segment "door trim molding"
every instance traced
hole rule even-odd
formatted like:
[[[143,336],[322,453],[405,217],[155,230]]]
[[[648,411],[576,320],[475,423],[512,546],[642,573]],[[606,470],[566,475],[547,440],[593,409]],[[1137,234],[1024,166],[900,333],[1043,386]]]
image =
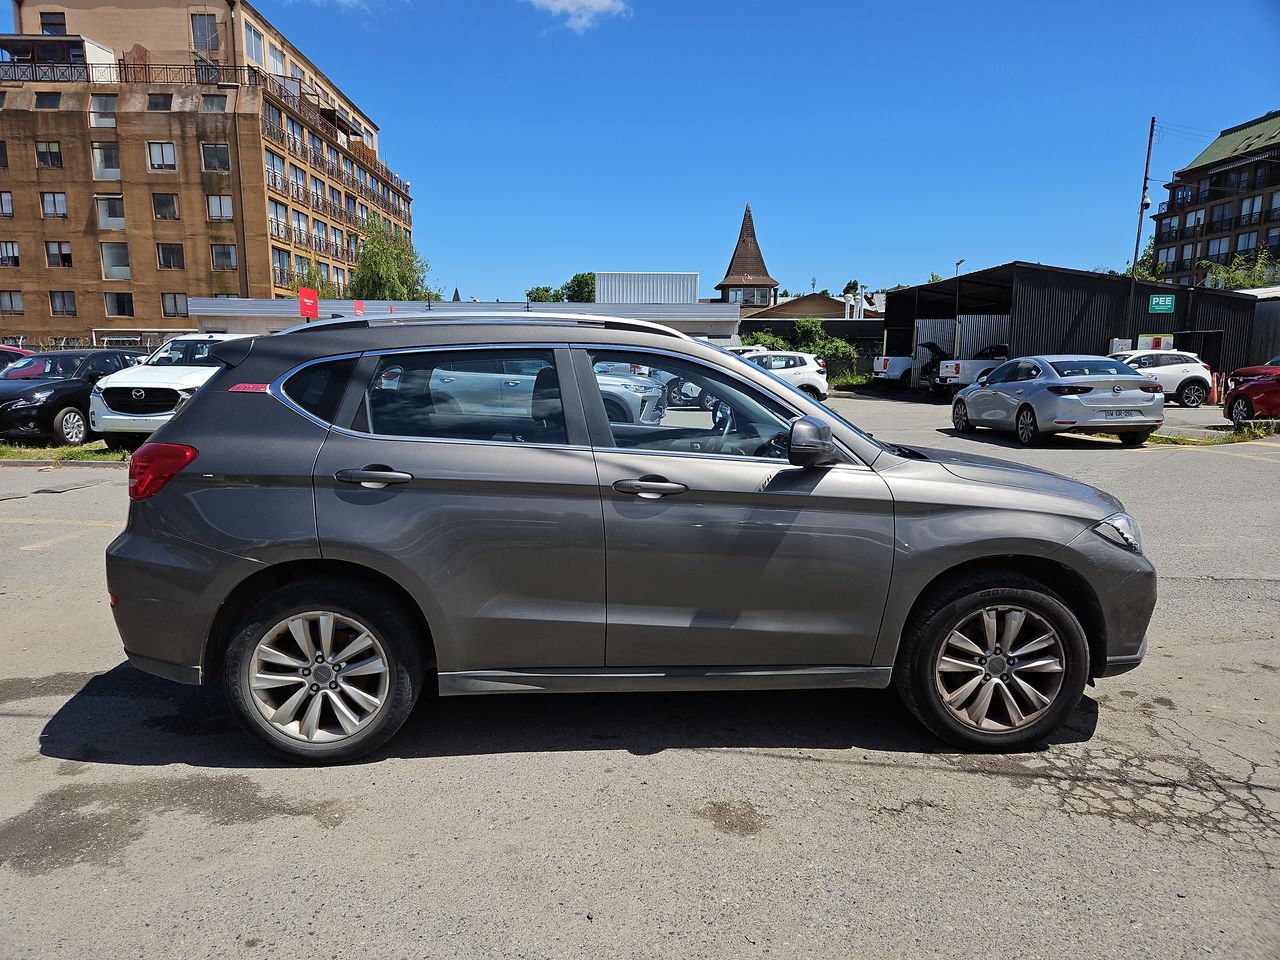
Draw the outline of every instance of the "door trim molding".
[[[878,689],[887,687],[891,681],[892,667],[813,665],[809,666],[603,668],[449,671],[438,674],[439,693],[443,696],[522,692],[579,693],[737,690],[787,690],[849,687]]]

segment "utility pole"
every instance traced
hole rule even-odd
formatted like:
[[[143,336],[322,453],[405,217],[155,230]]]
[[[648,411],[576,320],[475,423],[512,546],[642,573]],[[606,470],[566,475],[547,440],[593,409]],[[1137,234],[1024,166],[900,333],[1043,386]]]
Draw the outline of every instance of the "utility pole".
[[[1138,213],[1133,260],[1131,266],[1131,278],[1127,316],[1130,334],[1136,335],[1133,325],[1134,319],[1137,275],[1137,268],[1144,217],[1151,204],[1147,191],[1151,156],[1156,119],[1153,115],[1150,119],[1149,132]]]

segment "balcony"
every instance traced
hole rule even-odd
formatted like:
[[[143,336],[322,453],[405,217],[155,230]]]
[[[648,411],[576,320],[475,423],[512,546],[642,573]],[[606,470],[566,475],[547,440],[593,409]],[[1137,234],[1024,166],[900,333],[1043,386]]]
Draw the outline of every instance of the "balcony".
[[[277,265],[273,265],[272,272],[274,285],[282,287],[291,288],[298,278],[294,271],[281,267]]]
[[[1197,223],[1188,225],[1182,228],[1179,236],[1183,239],[1193,239],[1202,236],[1204,232],[1204,225],[1202,221]]]
[[[288,182],[282,173],[268,169],[265,172],[266,186],[270,189],[283,196],[289,196],[289,189]]]
[[[1176,268],[1178,272],[1190,271],[1193,267],[1194,261],[1191,259],[1179,259]]]
[[[1273,222],[1280,221],[1280,206],[1272,206],[1266,213],[1266,222]]]
[[[1178,238],[1179,232],[1177,228],[1172,228],[1157,232],[1156,237],[1156,243],[1163,244],[1175,242]]]
[[[267,139],[280,146],[286,146],[287,142],[285,131],[278,125],[270,121],[266,116],[261,117],[261,127],[263,136]]]
[[[1234,222],[1233,218],[1228,217],[1208,222],[1207,233],[1211,234],[1227,232],[1232,231]]]
[[[1223,252],[1205,255],[1204,259],[1210,262],[1222,265],[1228,264],[1231,260],[1232,254],[1228,252]]]
[[[1243,214],[1238,218],[1237,223],[1240,228],[1258,225],[1262,222],[1262,211],[1252,213]]]

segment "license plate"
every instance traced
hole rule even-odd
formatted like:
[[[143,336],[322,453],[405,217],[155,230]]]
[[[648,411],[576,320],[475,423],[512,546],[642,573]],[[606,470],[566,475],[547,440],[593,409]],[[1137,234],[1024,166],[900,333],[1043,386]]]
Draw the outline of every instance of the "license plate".
[[[1107,410],[1103,412],[1106,419],[1122,419],[1140,416],[1140,411],[1134,410]]]

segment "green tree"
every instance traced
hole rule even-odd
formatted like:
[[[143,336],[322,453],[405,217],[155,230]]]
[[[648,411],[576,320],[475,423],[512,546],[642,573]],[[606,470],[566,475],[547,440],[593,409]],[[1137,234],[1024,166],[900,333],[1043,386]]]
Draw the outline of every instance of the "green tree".
[[[859,282],[855,279],[850,279],[845,285],[842,291],[842,295],[857,295],[860,289]]]
[[[308,288],[316,290],[319,299],[338,299],[340,294],[336,284],[322,277],[316,262],[309,262],[306,270],[295,274],[295,279],[290,287],[296,296],[300,288]]]
[[[536,286],[528,289],[525,292],[527,300],[533,302],[562,302],[564,298],[561,288],[555,288],[548,286]]]
[[[930,278],[929,282],[931,283],[940,281],[944,279],[941,275],[936,272],[931,271]]]
[[[788,343],[782,338],[776,335],[769,328],[762,331],[746,333],[741,336],[743,346],[759,345],[769,350],[790,350]]]
[[[1137,267],[1137,279],[1151,281],[1157,279],[1164,269],[1164,263],[1155,262],[1155,235],[1153,234],[1148,240],[1139,257]],[[1132,264],[1126,263],[1126,268],[1119,275],[1129,277],[1134,275],[1134,270]],[[1115,270],[1106,272],[1114,274]]]
[[[1260,248],[1253,258],[1236,254],[1227,265],[1219,264],[1208,261],[1202,261],[1201,266],[1207,273],[1206,286],[1227,290],[1249,289],[1273,285],[1280,282],[1280,263],[1273,259],[1266,248]]]
[[[779,296],[783,298],[787,298],[791,297],[791,293],[788,289],[784,288],[779,295]]]
[[[829,288],[824,288],[816,292],[820,295],[829,297],[831,296]]]
[[[839,382],[854,373],[858,353],[855,347],[846,341],[829,335],[825,330],[823,320],[815,317],[801,317],[796,320],[793,334],[791,348],[797,351],[814,354],[826,362],[828,377],[834,382]]]
[[[352,270],[348,290],[351,298],[378,300],[443,300],[443,292],[428,285],[429,264],[416,251],[409,240],[402,235],[392,232],[387,223],[375,215],[359,231],[362,243],[359,259]]]
[[[561,290],[564,300],[573,303],[594,303],[596,298],[595,274],[590,272],[581,272],[576,274],[562,286]]]

